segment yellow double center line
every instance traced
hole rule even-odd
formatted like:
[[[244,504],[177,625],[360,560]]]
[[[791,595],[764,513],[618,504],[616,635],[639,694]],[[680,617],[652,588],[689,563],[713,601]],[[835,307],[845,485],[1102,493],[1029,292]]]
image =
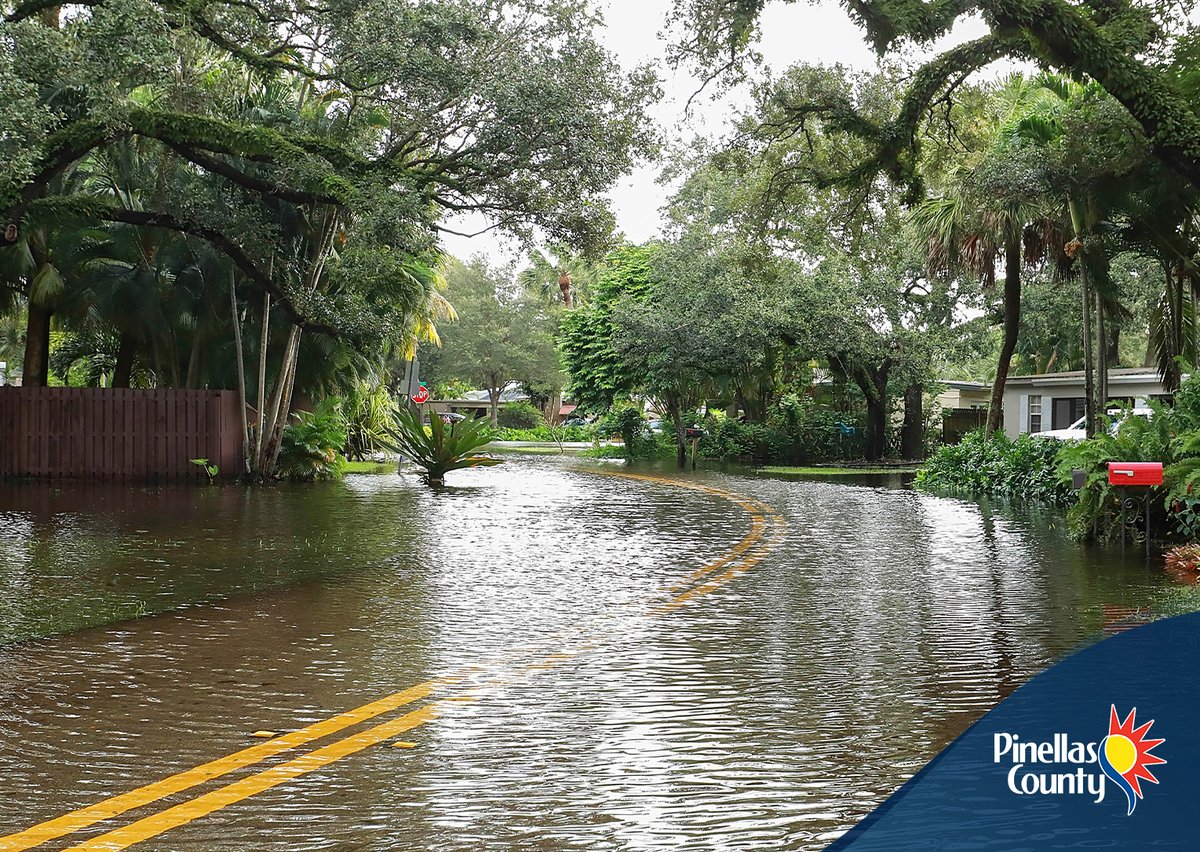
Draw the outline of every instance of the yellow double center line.
[[[433,695],[437,690],[461,683],[469,673],[484,669],[478,665],[411,687],[270,740],[173,775],[153,783],[0,838],[0,852],[20,852],[115,817],[344,730]],[[93,852],[121,850],[318,769],[436,719],[448,703],[473,699],[468,689],[467,694],[438,699],[422,707],[133,822],[70,848],[67,852]],[[609,474],[712,494],[738,505],[751,516],[751,530],[723,556],[704,565],[667,590],[674,596],[647,611],[652,616],[669,612],[715,590],[760,562],[782,540],[784,521],[767,505],[712,486],[645,474]],[[521,669],[526,672],[550,668],[573,654],[555,653]],[[526,656],[528,652],[504,655],[503,659]],[[600,644],[595,637],[584,647],[593,648]],[[768,519],[775,532],[766,538]]]

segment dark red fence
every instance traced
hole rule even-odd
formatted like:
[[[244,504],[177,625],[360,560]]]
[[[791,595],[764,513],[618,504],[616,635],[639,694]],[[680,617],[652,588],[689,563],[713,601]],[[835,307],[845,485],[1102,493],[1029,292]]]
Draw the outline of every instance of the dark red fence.
[[[241,428],[236,391],[169,389],[38,388],[0,387],[0,477],[78,478],[141,481],[202,481],[207,475],[189,460],[207,457],[225,477],[238,474],[241,462]]]

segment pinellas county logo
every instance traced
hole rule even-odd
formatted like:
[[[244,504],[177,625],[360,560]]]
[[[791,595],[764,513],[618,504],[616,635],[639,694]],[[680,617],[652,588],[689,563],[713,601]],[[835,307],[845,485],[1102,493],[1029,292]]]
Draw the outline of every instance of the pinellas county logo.
[[[1154,720],[1136,728],[1136,707],[1121,722],[1114,704],[1110,709],[1109,733],[1098,742],[1072,741],[1067,733],[1055,733],[1049,742],[1024,741],[1015,733],[995,733],[993,737],[993,762],[998,765],[1010,764],[1006,783],[1012,793],[1023,796],[1040,795],[1088,795],[1098,804],[1104,800],[1107,781],[1111,781],[1124,793],[1127,800],[1127,814],[1132,815],[1138,800],[1143,798],[1141,780],[1156,784],[1158,780],[1148,767],[1167,762],[1152,752],[1165,739],[1146,739]]]

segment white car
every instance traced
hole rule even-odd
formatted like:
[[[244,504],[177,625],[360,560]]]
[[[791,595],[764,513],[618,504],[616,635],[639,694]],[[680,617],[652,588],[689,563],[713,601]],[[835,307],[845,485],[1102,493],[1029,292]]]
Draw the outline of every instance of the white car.
[[[1086,417],[1082,417],[1069,426],[1064,428],[1035,433],[1035,437],[1064,441],[1082,441],[1086,439]],[[1126,413],[1130,416],[1149,418],[1153,416],[1152,408],[1135,408],[1130,410],[1120,409],[1110,409],[1107,413],[1110,418],[1114,418],[1110,426],[1110,433],[1115,436],[1122,420],[1114,419]]]

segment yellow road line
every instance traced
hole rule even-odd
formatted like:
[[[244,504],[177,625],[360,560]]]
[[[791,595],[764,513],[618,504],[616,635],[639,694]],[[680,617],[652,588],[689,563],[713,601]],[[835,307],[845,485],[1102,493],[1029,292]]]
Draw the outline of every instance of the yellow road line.
[[[444,702],[437,701],[392,720],[360,732],[167,809],[69,848],[66,852],[111,852],[124,849],[325,766],[426,723],[438,715]]]
[[[462,681],[462,676],[448,676],[426,682],[282,736],[43,823],[19,833],[0,838],[0,852],[18,852],[65,835],[253,764],[429,696],[436,687]],[[247,777],[71,848],[68,852],[123,849],[352,754],[436,718],[443,702],[475,700],[465,695],[434,702],[398,718],[340,740],[279,765]],[[644,474],[615,473],[611,474],[709,493],[733,502],[751,515],[751,531],[720,558],[704,565],[667,590],[674,593],[709,575],[710,579],[675,596],[671,601],[650,610],[650,615],[673,611],[696,597],[712,592],[762,560],[782,540],[778,534],[763,542],[768,520],[783,523],[769,506],[711,486]],[[525,667],[524,672],[550,668],[573,654],[552,654],[542,661]],[[531,648],[511,651],[496,662],[512,661],[535,651]],[[485,668],[477,664],[459,671],[480,672]],[[732,563],[732,567],[712,578],[713,573]]]
[[[670,587],[670,591],[677,592],[685,589],[688,585],[728,564],[756,545],[761,538],[766,526],[766,521],[763,515],[756,512],[752,516],[752,524],[751,531],[736,545],[722,557],[695,570],[681,581]]]
[[[428,696],[436,687],[456,682],[454,678],[442,678],[425,682],[297,730],[176,774],[142,787],[66,814],[17,833],[0,838],[0,852],[18,852],[74,832],[237,770],[254,764],[295,747],[303,745]]]
[[[671,612],[683,606],[692,600],[715,591],[739,575],[753,567],[764,559],[783,540],[782,533],[765,541],[761,550],[747,557],[721,574],[689,590],[678,595],[669,602],[656,609],[655,612]]]

